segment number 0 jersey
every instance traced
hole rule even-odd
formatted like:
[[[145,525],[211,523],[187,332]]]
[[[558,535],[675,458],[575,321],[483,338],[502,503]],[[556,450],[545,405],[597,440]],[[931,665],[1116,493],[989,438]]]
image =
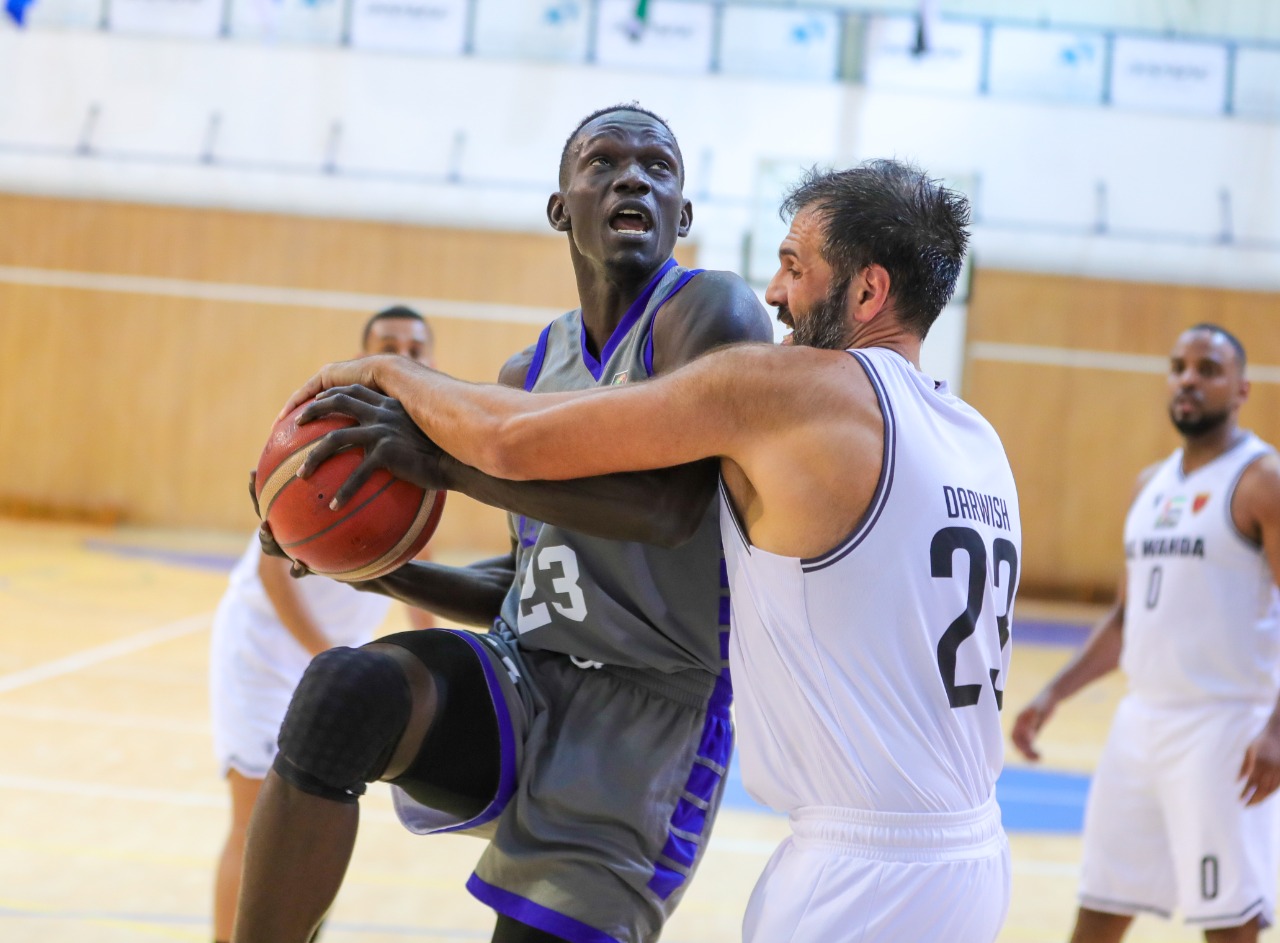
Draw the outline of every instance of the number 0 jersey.
[[[712,502],[692,539],[674,549],[592,537],[517,515],[508,515],[517,548],[517,578],[502,607],[500,622],[518,637],[521,647],[562,652],[580,661],[669,673],[697,668],[718,677],[724,666],[728,616],[721,577],[721,549],[716,507]],[[645,380],[652,374],[653,322],[663,305],[698,273],[669,262],[657,273],[622,319],[597,359],[589,350],[579,309],[554,320],[539,337],[525,386],[534,392],[578,390]],[[609,441],[600,441],[599,448],[609,449]]]
[[[1121,666],[1128,677],[1130,688],[1149,704],[1172,705],[1228,700],[1274,704],[1280,684],[1280,599],[1263,551],[1240,534],[1231,515],[1231,502],[1241,476],[1249,465],[1273,449],[1255,435],[1247,432],[1232,448],[1187,476],[1183,473],[1181,448],[1162,463],[1131,506],[1124,529],[1127,579]]]
[[[999,437],[980,414],[887,349],[850,350],[872,381],[884,420],[884,458],[877,489],[862,522],[840,545],[813,559],[782,557],[750,545],[722,486],[721,526],[732,599],[730,665],[735,687],[743,781],[753,797],[782,812],[816,805],[882,812],[962,812],[989,801],[1004,756],[999,714],[1010,652],[1009,627],[1018,578],[1021,540],[1015,484]]]

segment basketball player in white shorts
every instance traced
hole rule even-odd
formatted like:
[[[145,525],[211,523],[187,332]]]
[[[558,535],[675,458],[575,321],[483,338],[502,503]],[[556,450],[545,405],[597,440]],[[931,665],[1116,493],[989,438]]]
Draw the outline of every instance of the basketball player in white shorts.
[[[1168,918],[1175,911],[1212,941],[1251,941],[1274,920],[1280,832],[1280,803],[1271,795],[1280,783],[1280,590],[1280,462],[1274,449],[1236,424],[1247,394],[1244,347],[1220,326],[1201,324],[1181,334],[1173,348],[1168,379],[1171,417],[1184,445],[1141,475],[1125,527],[1127,574],[1119,600],[1082,649],[1017,718],[1013,741],[1029,759],[1038,759],[1033,738],[1060,701],[1118,666],[1128,676],[1128,694],[1120,704],[1094,778],[1086,811],[1079,912],[1073,942],[1109,943],[1120,940],[1134,916],[1144,911]]]
[[[232,824],[219,861],[215,886],[214,941],[229,941],[240,880],[245,832],[256,796],[277,752],[277,735],[294,689],[313,655],[332,646],[357,646],[368,642],[386,617],[392,600],[379,594],[359,592],[348,585],[323,578],[296,580],[289,577],[289,561],[261,555],[256,533],[232,572],[214,619],[210,656],[210,688],[214,751],[231,795]],[[428,323],[414,310],[398,305],[376,313],[365,322],[361,345],[364,354],[392,353],[430,364],[434,346]]]
[[[1019,571],[1020,529],[1015,485],[1000,440],[980,414],[918,370],[920,345],[954,289],[967,243],[968,201],[907,164],[875,160],[850,170],[808,175],[784,204],[793,221],[766,297],[793,332],[789,345],[740,345],[711,353],[652,382],[549,395],[465,383],[385,358],[329,366],[296,393],[286,409],[331,386],[337,399],[361,395],[347,385],[363,383],[399,400],[417,425],[446,451],[492,475],[518,479],[560,479],[720,459],[722,536],[733,626],[728,643],[744,782],[754,797],[790,815],[793,832],[770,861],[750,901],[743,932],[751,943],[907,942],[992,943],[1002,925],[1009,901],[1010,860],[993,793],[1003,751],[999,714],[1010,656],[1010,624]],[[628,237],[640,245],[650,236],[636,228]]]

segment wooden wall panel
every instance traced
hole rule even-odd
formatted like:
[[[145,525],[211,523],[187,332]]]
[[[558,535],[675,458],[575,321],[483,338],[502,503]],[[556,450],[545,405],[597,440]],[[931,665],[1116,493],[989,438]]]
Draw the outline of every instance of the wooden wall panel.
[[[245,485],[275,413],[287,395],[320,365],[358,353],[360,327],[372,309],[348,310],[201,297],[204,286],[249,285],[512,306],[513,321],[431,316],[440,368],[467,379],[493,380],[507,356],[535,341],[540,325],[526,308],[562,309],[576,305],[576,290],[563,236],[454,231],[362,222],[0,195],[0,268],[0,332],[0,507],[113,513],[139,524],[248,530],[254,523]],[[452,494],[436,542],[444,549],[505,550],[507,538],[502,513]],[[22,283],[33,272],[181,279],[172,296],[128,290],[128,284],[88,288]]]
[[[1180,441],[1167,418],[1166,382],[1154,360],[1137,361],[1130,370],[1019,362],[1017,351],[1006,350],[1002,361],[983,355],[983,344],[1023,345],[1049,352],[1091,351],[1163,359],[1182,330],[1202,320],[1220,324],[1242,337],[1253,363],[1271,378],[1280,364],[1280,295],[982,270],[975,273],[969,305],[965,397],[993,423],[1004,441],[1019,487],[1024,537],[1023,586],[1033,592],[1100,598],[1111,596],[1123,569],[1121,530],[1136,477],[1143,468],[1167,455]],[[1255,382],[1240,421],[1273,443],[1280,443],[1280,382]]]

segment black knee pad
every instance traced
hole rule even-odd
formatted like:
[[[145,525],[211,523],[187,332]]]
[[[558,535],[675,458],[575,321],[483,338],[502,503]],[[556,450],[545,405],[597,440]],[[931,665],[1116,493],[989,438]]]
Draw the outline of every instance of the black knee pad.
[[[407,678],[393,657],[376,651],[340,647],[324,651],[312,660],[293,695],[279,734],[279,750],[272,768],[285,780],[305,792],[333,800],[352,803],[365,791],[366,783],[379,779],[408,723],[413,703]]]

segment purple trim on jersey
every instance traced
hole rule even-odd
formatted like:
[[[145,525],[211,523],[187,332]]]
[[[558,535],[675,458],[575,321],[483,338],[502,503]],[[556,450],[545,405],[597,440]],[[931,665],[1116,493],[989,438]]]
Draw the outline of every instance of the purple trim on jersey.
[[[707,819],[706,810],[685,797],[691,796],[703,803],[710,804],[728,769],[733,746],[733,730],[729,711],[732,695],[727,670],[719,675],[708,703],[697,754],[684,787],[685,796],[679,800],[670,820],[667,839],[661,857],[687,870],[692,869],[701,846]],[[657,860],[648,887],[664,900],[683,884],[688,875]]]
[[[526,392],[531,392],[540,374],[545,357],[549,334],[554,322],[547,325],[540,334],[525,379],[524,388]]]
[[[884,420],[884,452],[878,484],[870,505],[855,530],[842,544],[820,556],[801,560],[802,571],[806,573],[819,570],[838,562],[859,546],[872,529],[886,506],[894,475],[896,460],[896,420],[881,378],[868,358],[856,351],[850,350],[850,354],[862,365],[873,386]]]
[[[498,723],[500,743],[500,774],[498,787],[492,802],[474,818],[458,824],[435,830],[433,834],[460,831],[477,827],[491,821],[501,813],[516,790],[516,769],[515,734],[509,710],[491,658],[496,654],[470,632],[447,629],[437,629],[431,631],[443,631],[460,637],[471,646],[482,666]]]
[[[681,290],[688,281],[705,270],[699,269],[691,269],[682,274],[672,289],[659,303],[649,321],[643,352],[643,361],[647,376],[651,377],[653,373],[654,335],[654,327],[658,311],[672,297]]]
[[[516,894],[488,883],[473,873],[467,882],[466,888],[477,899],[499,913],[539,930],[575,943],[622,943],[614,937],[592,926]]]
[[[584,319],[581,324],[580,344],[582,360],[596,382],[601,379],[604,365],[643,314],[659,282],[676,263],[674,259],[669,259],[652,278],[635,301],[631,305],[613,331],[605,345],[598,361],[590,352],[588,345],[588,338]]]

